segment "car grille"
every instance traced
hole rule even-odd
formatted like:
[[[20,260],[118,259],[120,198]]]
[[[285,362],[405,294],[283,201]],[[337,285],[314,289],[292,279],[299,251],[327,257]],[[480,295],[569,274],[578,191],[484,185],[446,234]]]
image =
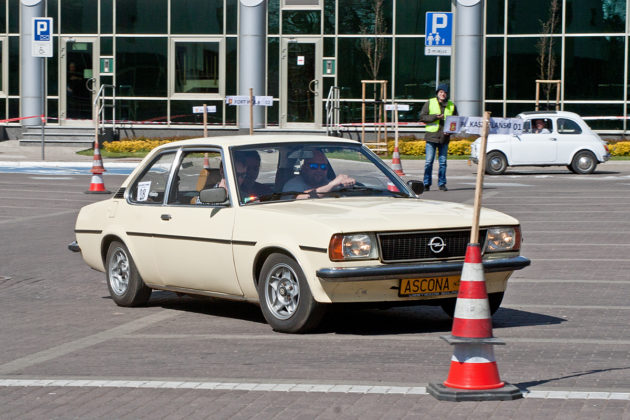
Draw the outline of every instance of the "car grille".
[[[452,230],[450,231],[430,231],[395,233],[383,233],[377,235],[381,253],[381,260],[384,262],[406,262],[424,260],[463,259],[465,256],[467,246],[470,240],[470,230]],[[480,230],[479,240],[482,244],[485,243],[486,230]]]

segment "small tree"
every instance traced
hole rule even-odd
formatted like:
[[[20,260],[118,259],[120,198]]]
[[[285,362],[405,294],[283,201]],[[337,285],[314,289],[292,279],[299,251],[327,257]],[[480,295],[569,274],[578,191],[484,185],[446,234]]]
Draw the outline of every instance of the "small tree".
[[[557,64],[555,55],[553,49],[554,43],[554,39],[553,35],[559,22],[559,13],[560,9],[558,0],[551,0],[549,5],[548,14],[548,19],[545,21],[540,20],[541,28],[541,36],[538,41],[537,45],[538,55],[537,59],[538,69],[538,78],[544,80],[550,80],[554,79]],[[543,84],[543,95],[548,103],[550,99],[552,86],[549,84]]]
[[[360,41],[360,46],[367,58],[366,70],[372,80],[377,80],[381,63],[385,56],[386,50],[386,40],[378,35],[385,33],[386,29],[383,6],[384,0],[372,0],[371,5],[373,17],[373,21],[372,28],[366,26],[362,24],[359,31],[363,35],[368,35],[370,29],[375,36],[374,38],[363,37]],[[377,89],[376,84],[373,87],[373,97],[376,101]],[[374,118],[376,122],[376,107],[374,107]]]

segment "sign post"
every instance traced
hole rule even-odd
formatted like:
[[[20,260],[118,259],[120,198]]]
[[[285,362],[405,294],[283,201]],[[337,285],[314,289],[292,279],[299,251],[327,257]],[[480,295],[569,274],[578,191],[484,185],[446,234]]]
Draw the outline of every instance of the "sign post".
[[[273,96],[253,96],[253,89],[250,88],[249,96],[240,95],[230,96],[226,96],[226,104],[234,106],[249,106],[250,114],[250,125],[249,134],[252,135],[253,133],[253,106],[273,106]]]
[[[53,46],[52,31],[53,19],[45,17],[34,17],[32,23],[33,34],[32,45],[32,57],[42,57],[42,104],[41,127],[41,150],[42,160],[45,160],[45,124],[46,120],[45,116],[46,96],[46,57],[53,57]]]
[[[425,20],[425,55],[436,56],[436,89],[439,84],[440,62],[440,56],[450,56],[452,52],[452,12],[427,12]]]

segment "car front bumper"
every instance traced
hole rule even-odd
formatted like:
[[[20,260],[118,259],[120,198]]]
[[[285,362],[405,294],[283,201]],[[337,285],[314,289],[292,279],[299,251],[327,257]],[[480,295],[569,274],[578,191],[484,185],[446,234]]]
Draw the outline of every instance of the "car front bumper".
[[[355,282],[401,278],[410,278],[416,276],[441,275],[458,274],[462,272],[464,261],[456,262],[432,263],[393,264],[374,266],[342,268],[324,268],[317,270],[316,274],[322,281],[329,282]],[[515,257],[492,259],[483,261],[484,273],[510,272],[524,268],[530,265],[531,261],[527,258],[520,256]]]

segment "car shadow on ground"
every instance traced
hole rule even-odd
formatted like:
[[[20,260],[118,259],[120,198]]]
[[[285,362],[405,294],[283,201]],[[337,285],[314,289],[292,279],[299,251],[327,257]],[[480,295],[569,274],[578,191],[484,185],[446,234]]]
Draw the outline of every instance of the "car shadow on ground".
[[[605,175],[618,175],[621,173],[618,171],[602,170],[596,170],[593,174],[583,175],[576,174],[569,170],[537,169],[507,169],[505,173],[501,175],[489,175],[487,174],[483,177],[486,179],[491,179],[495,180],[504,177],[512,175],[530,176],[551,175],[572,175],[576,177],[592,176]]]
[[[394,308],[382,310],[376,309],[367,309],[355,310],[342,307],[331,307],[320,326],[315,332],[326,333],[368,335],[407,334],[412,333],[449,333],[452,328],[452,319],[445,314],[440,307],[430,306],[425,306]],[[506,308],[500,308],[493,317],[493,329],[557,324],[567,321],[564,319],[548,315]]]
[[[317,334],[380,335],[423,333],[450,333],[452,326],[452,319],[438,306],[420,306],[398,307],[383,309],[366,308],[353,305],[330,305],[320,325],[310,333]],[[168,309],[253,322],[264,325],[266,322],[259,307],[255,304],[208,297],[181,295],[166,291],[153,291],[148,307],[160,307]],[[567,320],[543,314],[508,308],[500,308],[493,316],[493,329],[559,324]]]
[[[258,306],[251,303],[239,301],[233,301],[209,297],[184,295],[180,296],[172,292],[154,290],[147,306],[195,313],[254,322],[261,324],[265,324],[266,322]]]

